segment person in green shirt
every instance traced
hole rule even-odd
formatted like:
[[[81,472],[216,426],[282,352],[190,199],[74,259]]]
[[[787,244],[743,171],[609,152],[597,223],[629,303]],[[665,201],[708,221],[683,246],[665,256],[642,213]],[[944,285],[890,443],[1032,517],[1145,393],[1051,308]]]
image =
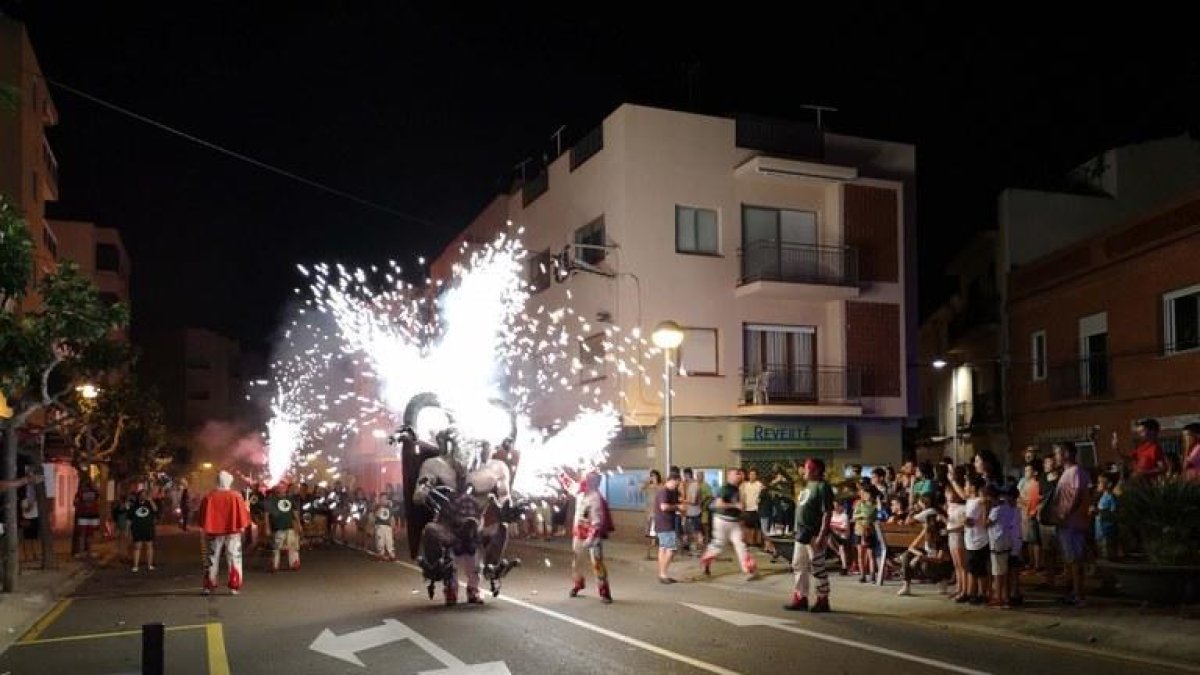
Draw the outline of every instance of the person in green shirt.
[[[289,569],[296,570],[300,569],[299,533],[301,529],[299,500],[285,493],[285,485],[281,483],[275,487],[272,495],[266,500],[265,511],[266,536],[271,538],[272,546],[272,562],[269,571],[273,573],[278,570],[281,552],[285,548],[288,552]]]
[[[157,513],[157,507],[154,501],[149,498],[144,489],[136,492],[129,502],[128,513],[133,544],[133,557],[132,572],[138,572],[141,553],[144,547],[146,553],[147,568],[153,572],[154,545]]]
[[[830,611],[829,600],[830,586],[826,569],[825,557],[827,548],[834,502],[834,492],[825,479],[825,466],[822,460],[810,457],[804,464],[804,488],[800,494],[796,508],[794,525],[796,544],[794,548],[792,564],[795,578],[791,601],[783,607],[790,611],[808,611],[819,613]],[[809,575],[817,579],[817,598],[809,609]]]

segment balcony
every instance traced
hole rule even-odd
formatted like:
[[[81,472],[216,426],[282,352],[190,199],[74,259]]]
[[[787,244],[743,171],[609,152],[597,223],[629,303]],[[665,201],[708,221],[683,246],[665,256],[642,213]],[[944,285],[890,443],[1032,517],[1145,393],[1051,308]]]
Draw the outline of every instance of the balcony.
[[[46,192],[48,200],[57,200],[59,195],[58,172],[58,165],[57,160],[51,148],[47,139],[43,136],[43,141],[42,146],[45,172],[44,172]]]
[[[958,402],[956,406],[956,428],[961,431],[1002,424],[1002,412],[998,397],[994,394],[975,394],[972,401]]]
[[[861,374],[855,369],[845,367],[779,364],[768,364],[756,369],[743,369],[743,395],[739,404],[744,412],[767,414],[789,414],[796,411],[796,406],[809,406],[820,407],[825,414],[861,414]],[[845,410],[828,411],[827,407],[840,408]]]
[[[1055,402],[1096,400],[1112,398],[1112,383],[1110,357],[1102,354],[1085,358],[1050,364],[1047,374],[1050,399]]]
[[[856,249],[845,247],[790,244],[780,244],[770,241],[751,242],[739,252],[741,257],[741,274],[737,296],[758,295],[765,297],[796,297],[798,290],[801,295],[854,298],[859,294],[858,258]]]

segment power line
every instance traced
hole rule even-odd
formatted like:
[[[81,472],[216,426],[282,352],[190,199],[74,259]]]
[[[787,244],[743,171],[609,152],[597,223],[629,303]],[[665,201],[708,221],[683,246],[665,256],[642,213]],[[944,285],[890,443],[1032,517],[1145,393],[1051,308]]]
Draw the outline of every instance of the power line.
[[[394,209],[278,167],[175,128],[171,126],[60,82],[46,78],[46,81],[58,88],[107,109],[126,116],[230,157],[275,174],[358,204],[399,218],[441,230],[449,229],[430,220]]]

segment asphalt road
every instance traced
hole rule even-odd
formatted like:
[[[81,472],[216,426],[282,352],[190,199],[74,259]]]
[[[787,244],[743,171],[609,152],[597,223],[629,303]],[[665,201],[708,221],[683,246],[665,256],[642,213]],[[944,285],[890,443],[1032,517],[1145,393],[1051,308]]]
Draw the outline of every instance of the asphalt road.
[[[305,551],[300,571],[266,575],[263,557],[248,558],[246,586],[238,597],[223,589],[209,597],[201,594],[198,536],[173,534],[159,538],[161,566],[134,574],[116,563],[98,572],[0,658],[0,673],[140,673],[142,623],[165,623],[167,673],[443,673],[767,673],[938,673],[1165,673],[1177,671],[1127,663],[1107,657],[932,628],[924,624],[836,612],[826,615],[796,615],[780,610],[784,598],[761,592],[754,582],[720,583],[702,580],[662,586],[644,565],[610,563],[615,604],[601,605],[590,586],[581,598],[568,599],[569,577],[566,555],[513,545],[526,564],[509,575],[502,594],[480,606],[445,607],[427,597],[418,571],[407,563],[377,563],[358,551],[342,548]],[[683,578],[694,563],[682,562],[675,571]]]

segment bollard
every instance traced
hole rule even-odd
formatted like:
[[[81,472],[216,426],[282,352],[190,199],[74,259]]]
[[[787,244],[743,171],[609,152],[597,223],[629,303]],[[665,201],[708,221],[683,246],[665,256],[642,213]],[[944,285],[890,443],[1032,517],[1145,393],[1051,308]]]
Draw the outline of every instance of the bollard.
[[[163,623],[152,623],[142,625],[142,675],[164,675],[165,669],[165,652],[164,648],[165,628]]]

